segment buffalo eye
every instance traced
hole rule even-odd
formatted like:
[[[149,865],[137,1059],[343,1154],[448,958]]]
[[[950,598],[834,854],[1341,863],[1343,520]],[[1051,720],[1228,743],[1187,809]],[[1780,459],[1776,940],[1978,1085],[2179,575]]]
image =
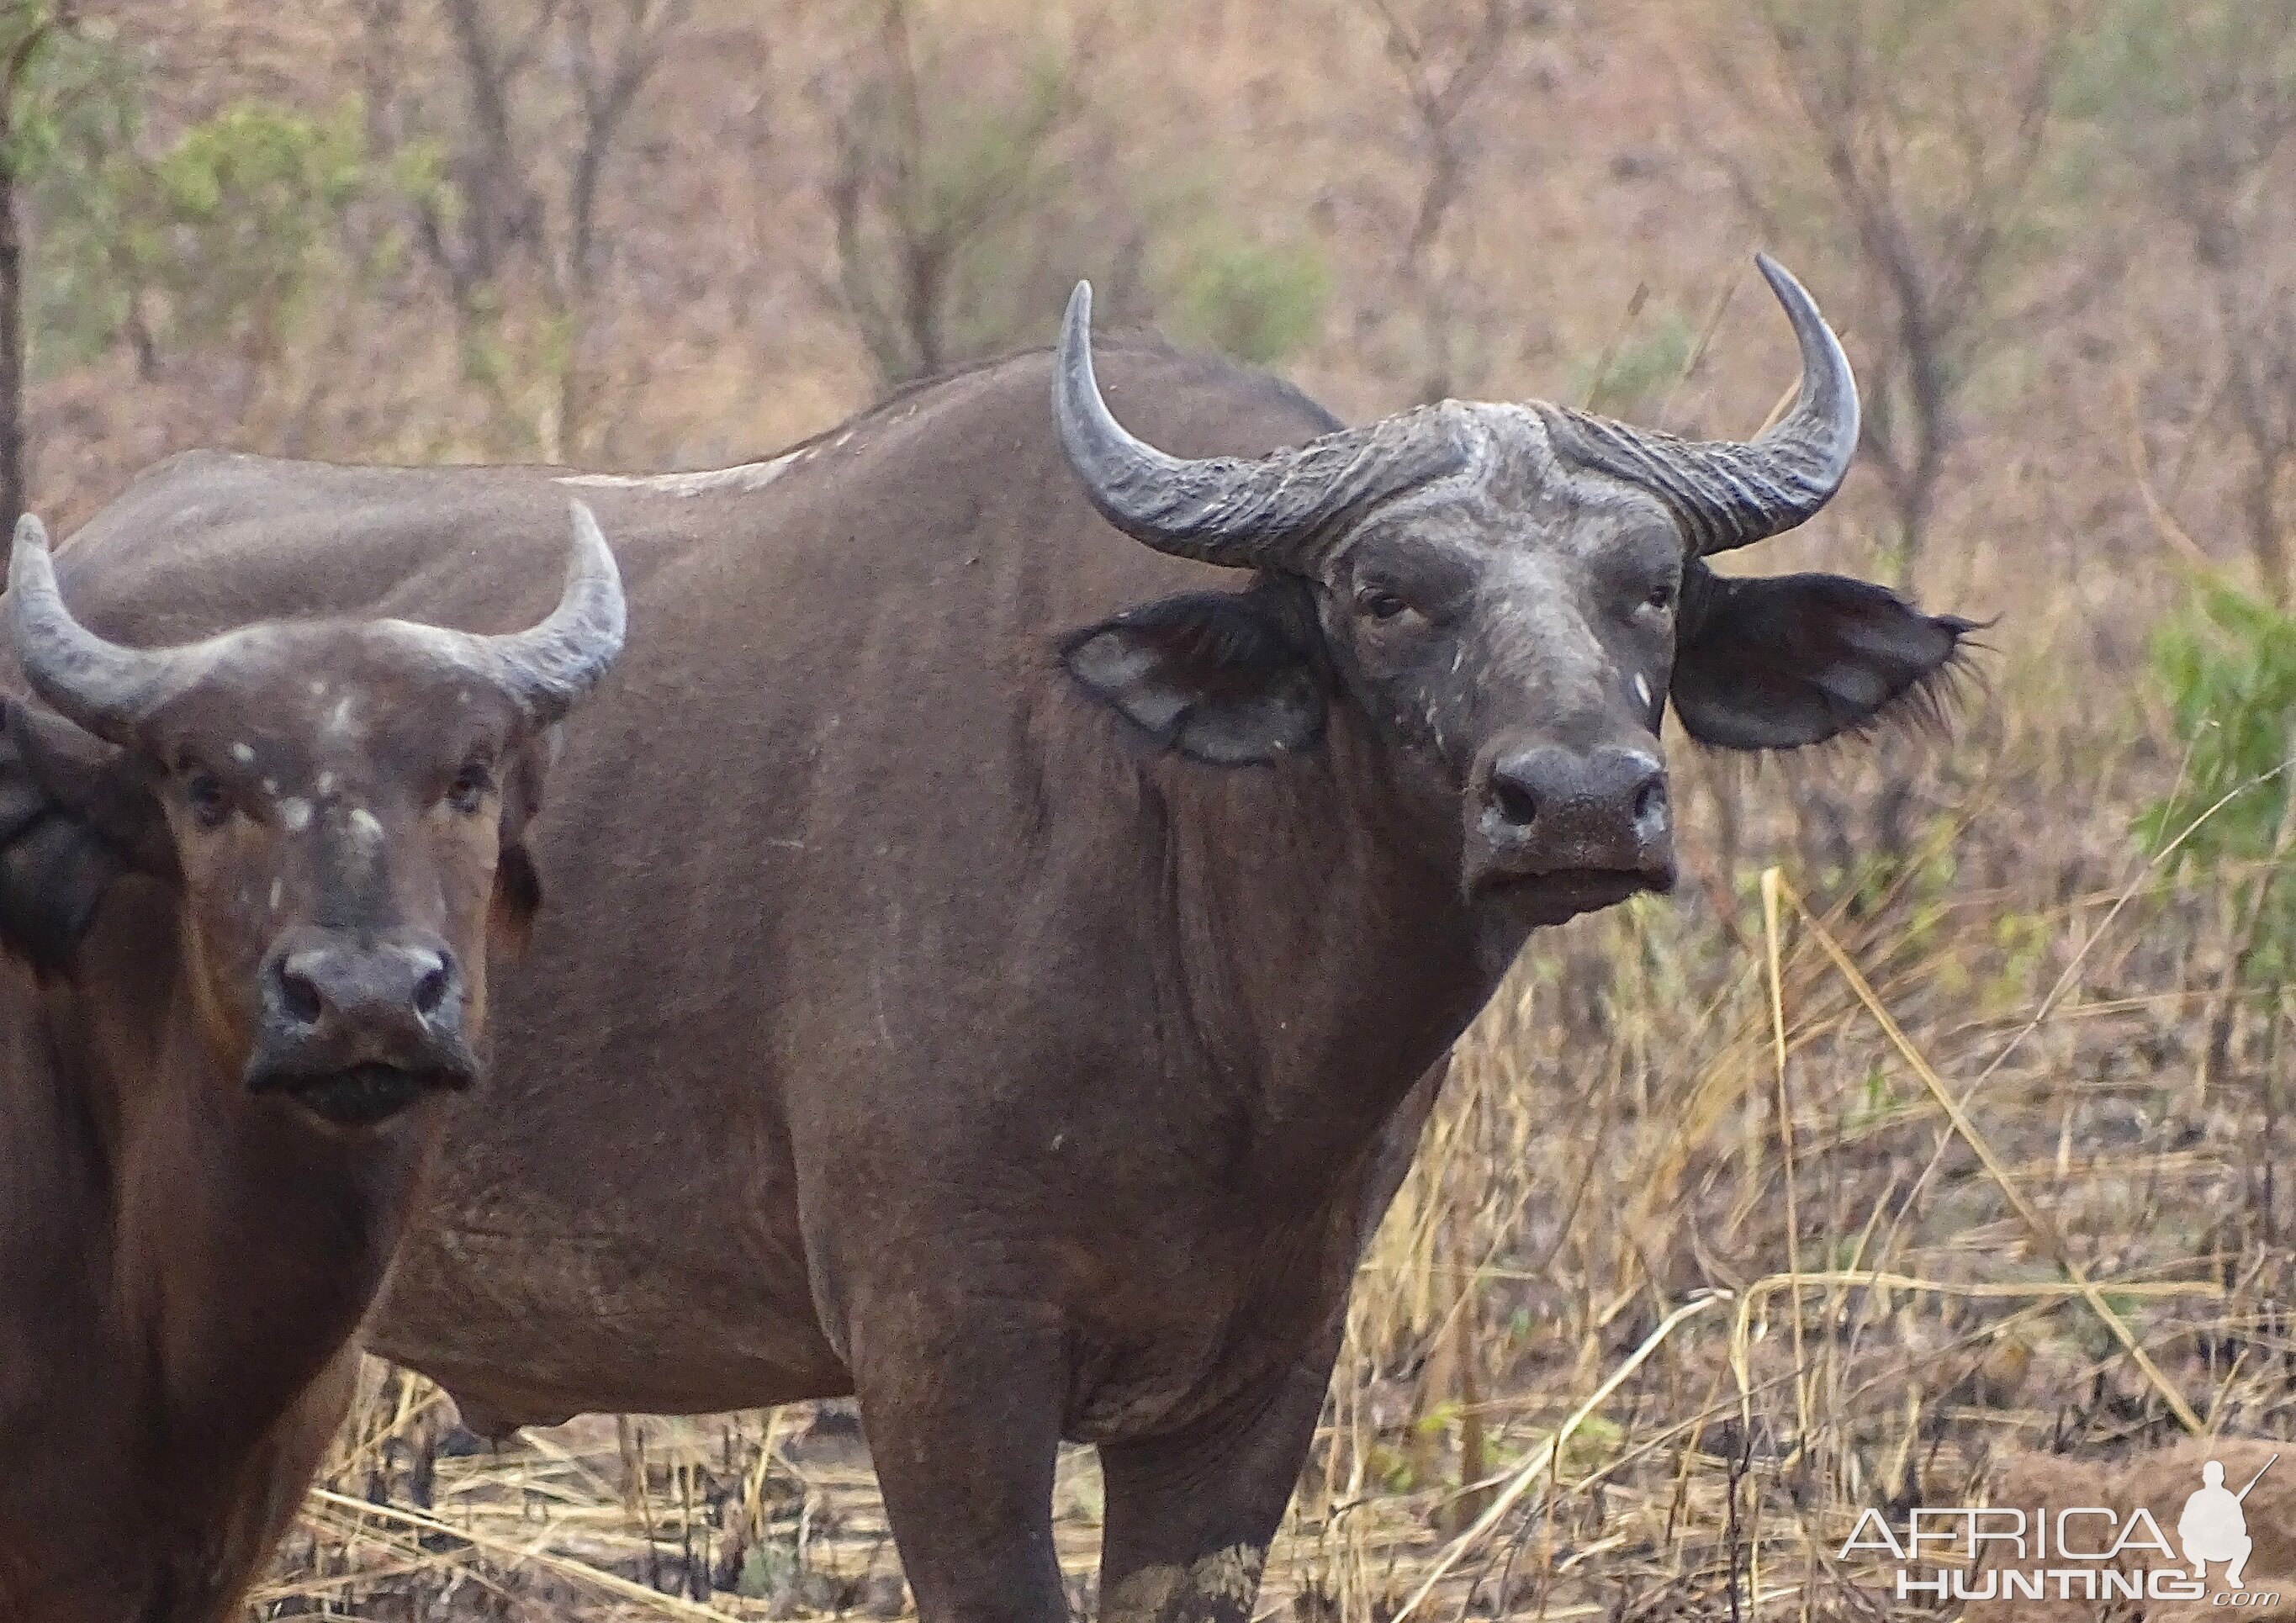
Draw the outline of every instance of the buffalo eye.
[[[1655,611],[1663,612],[1670,611],[1676,602],[1677,586],[1671,580],[1654,584],[1644,595],[1644,605]]]
[[[222,782],[213,773],[196,766],[185,767],[183,789],[184,801],[195,823],[202,828],[212,829],[218,827],[228,818],[232,809],[231,797]]]
[[[478,813],[494,787],[494,778],[488,766],[483,762],[474,760],[464,764],[448,788],[445,799],[455,809],[466,815]]]
[[[1365,587],[1356,594],[1355,606],[1358,613],[1372,620],[1382,622],[1391,621],[1406,612],[1411,605],[1398,594],[1384,587]]]

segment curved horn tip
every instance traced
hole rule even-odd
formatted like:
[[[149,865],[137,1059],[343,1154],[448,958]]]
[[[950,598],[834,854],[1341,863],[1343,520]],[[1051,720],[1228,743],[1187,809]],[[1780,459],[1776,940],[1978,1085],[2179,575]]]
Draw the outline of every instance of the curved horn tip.
[[[1094,489],[1095,504],[1103,502],[1104,480],[1089,471],[1095,463],[1113,456],[1120,462],[1162,459],[1140,444],[1115,420],[1101,393],[1096,376],[1090,325],[1091,293],[1089,282],[1080,281],[1073,291],[1065,315],[1053,372],[1053,404],[1056,430],[1070,463]]]
[[[1058,364],[1055,379],[1056,393],[1069,381],[1090,383],[1093,379],[1091,319],[1092,294],[1089,281],[1079,281],[1072,292],[1065,310],[1058,342]]]
[[[1756,252],[1756,266],[1787,314],[1806,358],[1824,358],[1829,371],[1839,373],[1843,382],[1852,382],[1849,360],[1836,334],[1809,292],[1792,274],[1767,252]],[[1850,391],[1850,402],[1855,405],[1854,385]]]
[[[12,588],[30,584],[43,578],[53,582],[49,537],[45,527],[37,515],[28,511],[20,516],[15,527],[8,570],[8,582]]]
[[[569,566],[570,573],[596,571],[619,574],[617,562],[594,512],[585,502],[576,499],[570,502],[573,546]]]
[[[627,604],[619,564],[597,520],[587,504],[577,499],[570,502],[571,535],[561,610],[554,611],[554,619],[578,597],[591,597],[590,587],[599,588],[603,595],[591,604],[604,616],[600,630],[610,647],[605,656],[609,660],[619,654],[627,631]]]
[[[1767,252],[1757,252],[1756,264],[1788,316],[1803,360],[1804,374],[1795,414],[1814,411],[1821,421],[1831,449],[1821,479],[1830,488],[1838,488],[1854,455],[1861,429],[1861,407],[1854,372],[1844,347],[1805,286]]]
[[[1757,268],[1781,299],[1790,305],[1799,303],[1815,307],[1815,302],[1802,283],[1775,258],[1767,251],[1758,250],[1754,256]]]
[[[9,563],[4,611],[23,673],[34,692],[59,714],[91,734],[124,747],[137,747],[139,729],[153,709],[199,676],[208,661],[201,647],[147,650],[111,643],[78,622],[62,595],[45,529],[36,515],[27,512],[18,520]]]

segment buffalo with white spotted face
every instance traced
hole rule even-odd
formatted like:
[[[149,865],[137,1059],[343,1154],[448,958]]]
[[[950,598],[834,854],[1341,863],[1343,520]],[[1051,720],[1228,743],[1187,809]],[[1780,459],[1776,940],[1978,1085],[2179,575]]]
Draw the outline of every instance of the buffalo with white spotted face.
[[[7,579],[5,624],[21,677],[0,700],[0,1121],[13,1164],[0,1188],[0,1615],[22,1623],[204,1623],[231,1615],[252,1570],[286,1522],[348,1396],[356,1331],[392,1259],[443,1135],[442,1098],[469,1088],[481,1071],[490,925],[520,935],[537,889],[523,848],[557,727],[619,654],[625,611],[618,570],[594,521],[579,506],[560,603],[529,630],[479,635],[381,617],[280,619],[155,649],[111,640],[74,617],[37,519],[20,522]],[[55,1512],[70,1503],[107,1506],[94,1521]]]
[[[586,508],[577,506],[566,596],[548,620],[527,633],[483,637],[387,619],[251,626],[187,646],[154,652],[111,645],[75,622],[61,598],[38,520],[24,520],[10,572],[11,625],[28,683],[65,720],[125,753],[96,757],[102,773],[143,772],[159,819],[136,843],[165,848],[184,895],[184,932],[203,1027],[216,1060],[257,1094],[275,1094],[339,1127],[373,1127],[436,1090],[466,1088],[476,1074],[488,915],[506,896],[496,871],[535,801],[547,735],[619,652],[622,610],[614,561]],[[57,764],[87,751],[32,710],[19,709],[20,730],[34,750],[46,737]]]

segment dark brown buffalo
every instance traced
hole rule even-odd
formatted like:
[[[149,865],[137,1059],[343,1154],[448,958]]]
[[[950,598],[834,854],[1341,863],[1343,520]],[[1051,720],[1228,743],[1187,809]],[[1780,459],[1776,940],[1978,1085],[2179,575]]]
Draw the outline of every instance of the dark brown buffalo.
[[[483,637],[373,618],[255,624],[189,645],[151,649],[155,624],[186,613],[218,627],[244,615],[233,584],[186,578],[168,612],[136,613],[109,589],[102,544],[69,546],[53,564],[37,519],[20,526],[4,605],[18,670],[0,712],[0,1617],[11,1623],[207,1623],[233,1615],[253,1572],[289,1521],[348,1399],[361,1325],[406,1229],[441,1137],[443,1097],[472,1085],[487,1031],[488,921],[521,929],[532,889],[521,847],[557,725],[619,649],[625,609],[612,558],[591,518],[578,508],[574,553],[559,607],[530,631]],[[146,514],[183,480],[160,476],[124,504]],[[58,570],[96,629],[78,623],[56,585]]]
[[[1409,1155],[1439,1061],[1533,928],[1669,881],[1672,864],[1657,725],[1669,695],[1693,735],[1735,748],[1809,744],[1918,701],[1965,627],[1839,577],[1720,578],[1698,558],[1806,519],[1838,483],[1857,433],[1848,364],[1800,288],[1776,275],[1806,362],[1799,406],[1757,443],[1687,445],[1556,407],[1442,404],[1354,431],[1267,376],[1140,347],[1104,357],[1119,414],[1186,463],[1132,440],[1099,404],[1079,305],[1059,357],[1029,354],[917,389],[770,463],[647,480],[524,470],[374,471],[235,459],[185,465],[133,500],[100,537],[120,601],[161,602],[184,582],[225,582],[269,610],[508,614],[569,493],[605,513],[647,633],[560,762],[537,855],[549,897],[532,956],[499,978],[496,1084],[447,1146],[430,1216],[411,1240],[371,1344],[441,1378],[481,1427],[554,1419],[580,1409],[713,1410],[857,1391],[907,1573],[930,1620],[1064,1616],[1047,1511],[1059,1439],[1099,1444],[1107,1480],[1103,1617],[1242,1619],[1318,1414],[1357,1254]],[[315,537],[299,570],[279,545],[301,521]]]

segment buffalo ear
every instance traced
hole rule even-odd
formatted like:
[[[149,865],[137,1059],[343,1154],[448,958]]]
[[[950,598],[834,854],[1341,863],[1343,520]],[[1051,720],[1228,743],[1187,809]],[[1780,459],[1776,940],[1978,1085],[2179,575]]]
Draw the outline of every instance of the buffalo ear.
[[[559,750],[562,731],[554,725],[521,747],[507,763],[503,779],[499,849],[488,924],[498,945],[512,953],[522,951],[530,940],[533,921],[544,900],[541,879],[523,836],[541,806],[545,776]]]
[[[118,848],[137,869],[170,880],[178,877],[175,851],[159,799],[159,770],[154,763],[102,741],[42,706],[11,700],[0,714],[12,762],[44,792],[53,808],[71,816]]]
[[[1685,576],[1670,696],[1687,731],[1702,743],[1740,750],[1794,748],[1867,728],[1897,712],[1933,703],[1935,685],[1952,668],[1974,623],[1956,617],[1927,615],[1878,585],[1823,573],[1761,578],[1720,578],[1695,561]]]
[[[1142,605],[1066,636],[1060,652],[1070,675],[1099,701],[1111,706],[1160,744],[1201,762],[1222,766],[1269,761],[1313,743],[1324,724],[1325,701],[1315,660],[1285,620],[1272,592],[1258,589],[1239,594],[1190,593]]]
[[[96,738],[42,708],[12,697],[0,703],[0,943],[45,977],[68,973],[77,946],[111,883],[131,869],[171,881],[179,875],[149,763]]]

